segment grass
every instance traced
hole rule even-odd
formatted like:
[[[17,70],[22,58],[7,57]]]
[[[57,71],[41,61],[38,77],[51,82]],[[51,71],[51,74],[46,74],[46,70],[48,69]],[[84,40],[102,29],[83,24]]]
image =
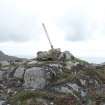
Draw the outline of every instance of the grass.
[[[42,105],[44,104],[39,104],[38,103],[37,99],[41,99],[48,100],[52,102],[57,103],[56,105],[65,105],[63,104],[59,104],[61,102],[58,103],[58,99],[59,100],[61,100],[69,97],[70,98],[71,97],[76,98],[70,94],[66,94],[54,93],[55,92],[51,93],[53,92],[43,91],[21,91],[19,92],[13,96],[9,98],[9,101],[11,105]],[[30,101],[31,101],[31,104],[27,103]],[[35,104],[36,102],[37,104]]]

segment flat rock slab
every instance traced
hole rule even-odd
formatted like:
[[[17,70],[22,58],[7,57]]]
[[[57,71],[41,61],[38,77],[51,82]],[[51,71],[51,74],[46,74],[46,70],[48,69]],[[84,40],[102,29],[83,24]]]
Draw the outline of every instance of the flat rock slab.
[[[34,67],[27,69],[25,73],[24,78],[25,83],[24,84],[25,88],[39,89],[43,89],[45,86],[46,85],[45,72],[42,68],[38,67]]]
[[[20,67],[17,68],[15,72],[14,77],[19,79],[23,79],[23,75],[24,75],[25,68],[20,66]]]

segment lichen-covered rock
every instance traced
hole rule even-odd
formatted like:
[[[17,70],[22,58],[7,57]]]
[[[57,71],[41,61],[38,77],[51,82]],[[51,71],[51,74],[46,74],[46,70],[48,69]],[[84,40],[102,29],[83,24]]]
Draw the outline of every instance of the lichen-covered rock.
[[[65,69],[71,70],[74,65],[74,63],[70,61],[67,61],[65,64]]]
[[[67,86],[71,87],[73,90],[78,91],[79,91],[80,88],[77,84],[73,83],[68,83]]]
[[[35,60],[31,60],[26,64],[29,65],[34,65],[38,63],[39,62]]]
[[[73,94],[73,90],[65,86],[61,86],[53,88],[54,91],[61,93],[67,93],[65,94],[69,93]]]
[[[4,100],[0,100],[0,105],[5,105],[5,101]]]
[[[52,49],[47,52],[45,51],[41,52],[43,51],[41,51],[37,53],[37,60],[44,61],[49,60],[54,61],[58,60],[59,55],[61,54],[61,50],[59,49]]]
[[[43,60],[41,61],[45,60],[48,60],[48,52],[44,51],[43,52],[41,51],[37,53],[37,60]]]
[[[0,71],[0,81],[4,79],[3,78],[4,71]]]
[[[63,66],[60,64],[48,64],[46,67],[46,68],[49,72],[54,74],[55,76],[61,74],[62,72]]]
[[[61,53],[61,49],[59,48],[55,49],[52,49],[48,51],[48,55],[50,59],[51,60],[55,61],[58,60],[59,56]]]
[[[14,77],[19,79],[23,79],[25,77],[23,77],[25,70],[25,68],[20,66],[20,67],[17,68],[14,74]]]
[[[24,85],[26,88],[39,89],[40,89],[44,88],[46,84],[45,73],[43,69],[39,67],[34,67],[27,69],[24,76],[24,83],[25,81]]]
[[[11,64],[7,61],[0,61],[0,65],[3,66],[7,66]]]
[[[75,58],[74,57],[69,51],[62,52],[64,53],[64,60],[67,61],[71,61]]]

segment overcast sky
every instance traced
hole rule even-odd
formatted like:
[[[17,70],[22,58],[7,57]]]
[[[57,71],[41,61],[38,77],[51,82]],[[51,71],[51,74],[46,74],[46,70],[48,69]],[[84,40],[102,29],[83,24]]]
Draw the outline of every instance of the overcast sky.
[[[68,50],[72,52],[75,56],[83,58],[83,59],[96,62],[104,62],[105,60],[105,46],[104,48],[105,42],[105,0],[0,0],[0,50],[1,50],[10,55],[12,55],[24,57],[32,57],[36,56],[36,52],[40,50],[46,50],[50,49],[50,47],[42,26],[41,25],[42,22],[44,22],[46,26],[52,42],[55,48],[60,48],[63,50]],[[99,60],[98,59],[99,57],[103,59]],[[95,61],[94,60],[93,58],[95,58]]]

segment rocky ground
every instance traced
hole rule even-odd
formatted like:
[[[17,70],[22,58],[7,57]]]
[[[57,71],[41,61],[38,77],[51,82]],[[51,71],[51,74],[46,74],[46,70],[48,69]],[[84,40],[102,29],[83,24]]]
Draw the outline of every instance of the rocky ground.
[[[42,52],[41,51],[37,53],[37,57],[33,59],[27,60],[26,59],[22,60],[6,61],[0,61],[0,105],[105,105],[105,64],[95,65],[97,64],[90,64],[73,56],[69,51],[61,52],[60,49],[53,49],[48,51]]]

